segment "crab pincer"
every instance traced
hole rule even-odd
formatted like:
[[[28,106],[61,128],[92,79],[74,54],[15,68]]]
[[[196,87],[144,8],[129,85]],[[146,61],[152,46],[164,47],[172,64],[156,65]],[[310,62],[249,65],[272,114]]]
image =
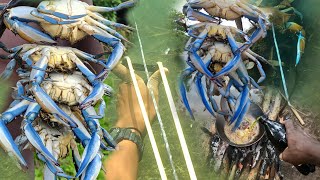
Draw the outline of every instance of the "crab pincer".
[[[15,157],[23,167],[27,167],[27,164],[20,152],[19,149],[15,143],[9,131],[5,125],[13,121],[15,117],[16,117],[23,113],[28,107],[30,103],[29,101],[25,100],[24,100],[22,101],[11,108],[2,113],[0,119],[0,144],[2,148],[11,155]]]

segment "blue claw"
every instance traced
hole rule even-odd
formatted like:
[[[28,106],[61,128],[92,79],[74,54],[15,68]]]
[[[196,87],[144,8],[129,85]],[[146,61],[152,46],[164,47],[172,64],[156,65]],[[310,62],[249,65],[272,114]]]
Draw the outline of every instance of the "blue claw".
[[[240,127],[241,123],[243,120],[243,119],[247,112],[250,106],[250,100],[248,100],[241,113],[237,119],[237,120],[233,128],[232,127],[232,131],[234,131]]]
[[[252,77],[250,77],[250,81],[252,85],[256,88],[260,90],[263,90],[261,88],[255,81]]]
[[[20,81],[18,81],[16,85],[17,87],[17,97],[19,97],[28,101],[33,102],[34,102],[34,100],[26,96],[24,96],[25,92],[24,93],[24,88]]]
[[[52,164],[51,163],[51,162],[46,159],[42,154],[38,153],[37,154],[38,158],[45,163],[47,167],[54,176],[57,176],[62,177],[68,179],[74,179],[74,177],[66,174],[64,172],[61,168]],[[46,177],[50,175],[45,175],[45,177]]]
[[[9,131],[6,126],[6,124],[10,123],[13,119],[19,115],[21,115],[28,107],[30,102],[29,102],[25,100],[22,101],[11,108],[2,113],[0,119],[0,144],[3,149],[10,154],[12,154],[19,162],[22,166],[26,168],[27,164],[20,152],[19,149],[15,143]]]
[[[101,129],[103,133],[104,140],[108,143],[108,145],[115,149],[117,145],[117,144],[113,139],[113,137],[107,132],[109,131],[107,131],[103,128],[101,128]]]
[[[266,79],[266,75],[264,70],[263,69],[263,68],[260,62],[258,61],[256,61],[256,64],[259,72],[261,76],[258,80],[257,83],[261,83],[262,82]]]
[[[98,109],[98,115],[95,115],[91,116],[90,114],[89,118],[97,119],[101,119],[104,118],[105,114],[106,104],[103,98],[101,99],[101,103]]]
[[[238,67],[239,62],[241,62],[241,54],[236,54],[238,55],[235,55],[233,59],[226,64],[221,70],[212,76],[212,78],[217,78],[225,75],[234,70]]]
[[[185,5],[183,8],[183,12],[187,17],[189,19],[195,21],[206,22],[210,22],[217,23],[218,21],[218,20],[209,15],[203,13],[198,11],[196,11],[192,8],[189,6]]]
[[[249,89],[247,85],[245,86],[244,86],[243,90],[240,95],[238,100],[237,101],[234,114],[233,115],[230,121],[230,124],[234,124],[232,123],[240,116],[242,111],[243,111],[244,107],[246,104],[249,98]]]
[[[60,21],[56,19],[41,13],[40,14],[38,10],[35,10],[31,12],[31,16],[32,15],[39,18],[44,20],[50,23],[50,24],[57,25],[62,25],[75,23],[78,21],[76,20],[72,20],[68,21],[64,20]]]
[[[70,116],[65,113],[51,98],[48,94],[46,94],[44,90],[37,84],[33,84],[31,90],[33,93],[33,94],[37,100],[37,101],[43,110],[47,111],[49,113],[55,114],[59,117],[67,121],[72,129],[77,127],[77,125],[70,117]]]
[[[59,18],[64,19],[78,19],[83,17],[87,15],[87,14],[78,15],[72,16],[70,16],[66,14],[62,13],[49,10],[45,9],[47,8],[41,5],[39,5],[36,11],[46,14],[52,15]]]
[[[10,78],[12,74],[14,67],[15,69],[16,64],[16,60],[14,59],[12,59],[7,65],[4,71],[0,74],[0,78],[4,80],[6,80]]]
[[[3,119],[0,119],[0,143],[1,147],[3,147],[5,151],[6,151],[11,154],[12,154],[18,159],[20,164],[25,168],[27,168],[27,164],[19,150],[19,149],[16,144],[15,144],[13,139],[9,131],[5,125],[5,123]]]
[[[87,167],[92,160],[94,159],[98,152],[100,148],[100,138],[98,134],[99,133],[93,133],[92,137],[88,145],[86,146],[82,156],[81,164],[77,173],[75,177],[79,177]]]
[[[56,44],[56,41],[55,41],[48,35],[30,26],[25,23],[21,22],[17,20],[12,20],[7,15],[4,19],[5,23],[9,25],[9,26],[13,28],[13,32],[18,33],[20,37],[22,37],[29,42],[39,44],[48,43],[52,44]]]
[[[122,9],[133,7],[138,1],[139,0],[130,0],[125,2],[124,2],[114,7],[107,7],[95,6],[91,6],[87,7],[87,9],[95,12],[107,12],[118,11]]]
[[[192,119],[195,119],[190,106],[187,98],[187,93],[184,83],[185,79],[189,76],[194,72],[195,72],[195,70],[191,68],[188,68],[184,70],[181,74],[179,80],[179,89],[181,97],[182,100],[184,104]]]
[[[106,44],[110,45],[113,49],[112,53],[109,57],[107,61],[106,66],[107,66],[109,71],[113,69],[119,62],[124,52],[125,48],[124,46],[119,39],[107,33],[103,34],[93,34],[92,36],[98,40]]]
[[[24,120],[25,124],[23,127],[24,132],[28,139],[31,144],[46,157],[46,159],[50,160],[52,162],[57,166],[61,166],[59,164],[53,156],[45,146],[42,141],[40,137],[33,127],[32,124],[32,123],[38,115],[40,111],[41,108],[40,107],[37,103],[31,103],[28,108],[25,114]]]
[[[102,166],[102,161],[100,153],[99,155],[98,153],[92,161],[91,161],[83,175],[83,178],[80,179],[87,180],[95,180],[97,177],[99,173]]]
[[[244,65],[243,62],[240,62],[238,66],[238,69],[236,71],[239,77],[244,84],[248,84],[250,80],[247,70]]]
[[[193,52],[190,54],[190,58],[191,62],[196,69],[200,72],[207,76],[208,77],[212,77],[214,76],[207,67],[204,63],[200,56],[195,52]]]
[[[102,98],[104,94],[104,86],[103,82],[95,82],[97,83],[92,86],[94,86],[92,90],[85,100],[82,101],[79,106],[80,106],[80,109],[83,109],[90,106],[95,103],[99,100],[102,99]]]
[[[202,85],[202,80],[201,80],[203,76],[202,74],[198,73],[197,72],[196,79],[196,86],[199,94],[203,103],[208,111],[214,116],[216,116],[214,112],[207,99],[205,91]]]

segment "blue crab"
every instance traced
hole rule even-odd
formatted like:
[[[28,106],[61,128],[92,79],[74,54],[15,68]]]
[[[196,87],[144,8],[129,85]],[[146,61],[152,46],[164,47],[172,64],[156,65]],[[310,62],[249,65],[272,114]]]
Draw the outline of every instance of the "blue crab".
[[[212,22],[217,23],[217,20],[214,18],[222,18],[228,20],[236,20],[242,17],[246,17],[250,20],[255,22],[257,24],[257,28],[250,37],[250,44],[245,45],[249,47],[260,39],[266,37],[268,27],[271,25],[267,17],[259,8],[248,3],[243,2],[239,0],[227,0],[229,1],[221,0],[188,0],[184,8],[184,13],[187,17],[187,18],[191,20],[195,20],[203,22]],[[208,14],[201,12],[202,8]]]
[[[106,19],[97,12],[108,12],[122,10],[120,9],[131,7],[136,4],[136,0],[125,2],[115,7],[106,7],[92,6],[78,0],[60,0],[56,1],[42,1],[37,8],[25,6],[14,7],[10,9],[7,9],[3,16],[3,20],[6,27],[26,40],[31,43],[42,44],[55,44],[56,42],[54,38],[59,38],[68,40],[72,45],[89,35],[113,48],[112,52],[108,58],[104,63],[107,68],[97,77],[103,77],[118,63],[124,52],[125,48],[121,41],[127,41],[122,35],[115,30],[109,27],[118,28],[128,30],[134,30],[132,28],[122,24],[116,23]],[[41,27],[44,32],[27,24],[31,22],[37,23]]]
[[[203,103],[208,111],[214,116],[218,113],[229,117],[230,124],[236,122],[234,128],[239,127],[250,103],[249,94],[249,90],[252,84],[255,88],[259,88],[259,86],[248,74],[246,67],[242,60],[243,59],[249,59],[253,61],[257,64],[261,77],[258,82],[262,82],[265,78],[265,74],[259,61],[259,60],[268,63],[264,58],[256,54],[249,49],[245,50],[242,54],[236,49],[243,44],[237,43],[233,38],[229,38],[229,46],[221,42],[205,42],[202,39],[202,44],[196,44],[200,47],[195,54],[198,55],[199,59],[203,64],[203,68],[199,70],[199,68],[193,64],[182,72],[180,77],[179,86],[181,98],[192,118],[194,118],[187,97],[187,92],[184,81],[189,78],[192,74],[196,73],[195,78],[196,87]],[[221,106],[228,106],[228,111],[221,110],[213,97],[221,95]],[[234,87],[241,93],[237,96],[230,92],[231,87]],[[204,88],[202,78],[205,77],[206,84],[206,88]],[[204,72],[209,71],[211,74],[209,75]],[[194,57],[190,56],[187,58],[191,59]]]
[[[107,131],[101,128],[98,120],[104,117],[105,103],[102,96],[111,94],[112,89],[99,80],[96,80],[96,75],[89,70],[82,62],[86,60],[93,62],[97,62],[94,56],[69,47],[57,47],[41,45],[26,44],[8,50],[3,44],[1,46],[5,51],[13,53],[6,58],[12,58],[1,77],[9,78],[18,60],[22,65],[17,71],[21,78],[17,83],[15,99],[8,110],[1,114],[0,122],[1,134],[1,143],[4,149],[18,158],[22,166],[27,166],[5,125],[14,120],[14,118],[25,112],[25,117],[23,130],[31,144],[40,152],[45,159],[53,165],[58,166],[57,162],[53,155],[48,151],[32,126],[35,119],[42,111],[50,114],[55,121],[67,127],[71,128],[76,137],[81,141],[85,149],[77,177],[80,176],[85,170],[98,152],[99,148],[109,150],[116,147]],[[88,128],[79,128],[79,122],[60,108],[61,104],[66,104],[72,106],[80,106],[80,110]],[[96,113],[93,106],[100,101],[99,113]],[[108,144],[108,147],[100,141],[100,136],[103,137]],[[86,130],[92,134],[85,133]]]

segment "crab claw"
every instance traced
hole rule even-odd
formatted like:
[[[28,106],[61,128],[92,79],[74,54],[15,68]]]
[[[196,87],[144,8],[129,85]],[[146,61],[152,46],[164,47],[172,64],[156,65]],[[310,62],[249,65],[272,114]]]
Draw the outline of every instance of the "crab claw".
[[[49,113],[51,113],[57,115],[58,117],[63,119],[67,121],[72,129],[77,127],[77,124],[62,110],[61,109],[51,98],[48,94],[46,94],[44,90],[37,84],[33,84],[31,90],[33,93],[39,104],[42,108],[43,109]]]
[[[189,6],[190,4],[189,5],[185,5],[183,8],[183,12],[186,16],[189,19],[194,21],[207,22],[211,22],[215,23],[219,22],[219,21],[211,16],[195,10],[191,7]]]
[[[5,125],[5,124],[3,120],[4,119],[0,119],[0,144],[3,149],[11,155],[17,158],[18,159],[20,164],[25,168],[27,168],[27,164],[14,141],[9,131]]]
[[[246,105],[249,98],[249,89],[247,85],[245,86],[244,86],[243,90],[240,95],[237,101],[234,114],[231,119],[230,122],[230,124],[233,124],[235,120],[237,120],[241,114],[242,111],[243,113],[243,110]]]
[[[47,159],[55,165],[57,166],[61,166],[59,164],[53,156],[48,150],[43,143],[40,137],[35,130],[30,122],[29,123],[27,122],[24,126],[23,128],[26,136],[31,144],[47,158],[45,159]]]
[[[11,135],[9,131],[6,126],[6,124],[11,122],[14,118],[23,113],[28,107],[30,102],[23,100],[1,114],[0,119],[0,144],[5,151],[16,158],[23,167],[27,168],[27,164],[20,152]]]
[[[98,133],[93,133],[93,134],[88,145],[85,147],[82,157],[81,164],[77,173],[75,177],[79,177],[87,167],[92,160],[94,159],[98,152],[100,148],[100,135],[99,137]]]
[[[215,117],[216,116],[214,112],[207,99],[205,91],[202,84],[202,79],[203,75],[201,73],[197,73],[196,80],[196,86],[199,94],[201,98],[202,102],[205,106],[206,108],[210,113],[211,114]]]
[[[46,168],[50,171],[46,171],[45,169],[44,176],[45,177],[47,178],[53,175],[54,177],[55,178],[56,178],[55,176],[64,177],[62,178],[70,179],[74,179],[74,177],[66,174],[64,173],[63,169],[58,166],[53,165],[51,162],[52,161],[47,160],[42,154],[38,153],[37,154],[38,158],[46,164]]]
[[[82,178],[80,179],[87,180],[95,180],[97,177],[99,173],[102,166],[102,159],[100,154],[97,154],[95,157],[90,163],[86,169],[86,170],[82,176]]]
[[[103,97],[105,88],[104,83],[102,82],[97,81],[93,86],[94,86],[92,90],[85,100],[83,100],[80,104],[80,109],[83,109],[90,106],[95,103]]]
[[[103,128],[101,128],[101,129],[103,133],[103,137],[105,141],[106,141],[108,145],[115,149],[117,145],[117,144],[113,139],[113,138],[108,132],[108,131]]]
[[[12,59],[7,65],[5,69],[0,75],[0,79],[6,80],[10,78],[12,74],[14,67],[15,69],[16,64],[16,60],[14,59]]]
[[[237,119],[235,124],[233,128],[232,127],[232,131],[234,131],[239,128],[241,123],[243,120],[243,119],[247,112],[250,106],[250,101],[249,98],[246,104],[242,110],[242,111],[238,118]]]
[[[187,92],[184,84],[184,80],[194,72],[195,72],[195,70],[191,68],[188,68],[184,70],[181,74],[179,80],[179,89],[181,98],[183,102],[183,104],[184,104],[192,119],[195,119],[190,106],[187,98]]]
[[[4,17],[4,22],[9,29],[16,33],[21,37],[27,41],[31,43],[41,44],[45,43],[56,44],[56,41],[55,41],[48,35],[30,26],[25,23],[21,22],[17,20],[11,19],[8,14],[5,14]],[[25,6],[21,7],[14,8],[15,11],[18,11],[22,9],[20,8],[25,8]],[[23,9],[22,11],[28,11],[24,9]],[[16,13],[18,12],[14,12],[12,13]]]

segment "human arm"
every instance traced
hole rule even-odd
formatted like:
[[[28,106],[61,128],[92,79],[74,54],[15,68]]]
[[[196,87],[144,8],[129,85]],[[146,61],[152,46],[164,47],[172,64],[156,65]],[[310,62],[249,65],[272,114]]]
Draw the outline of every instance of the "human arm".
[[[104,167],[105,166],[107,170],[106,179],[111,180],[125,179],[128,180],[133,179],[137,179],[139,155],[138,149],[136,144],[131,141],[125,140],[121,140],[118,145],[118,150],[112,153],[105,163]],[[131,83],[122,83],[119,87],[117,110],[118,112],[118,118],[117,122],[115,126],[123,128],[130,127],[134,127],[138,129],[143,134],[145,131],[145,126],[143,118],[137,98],[134,87]],[[141,94],[144,101],[145,106],[149,116],[149,120],[152,121],[155,116],[155,112],[152,100],[147,87],[142,79],[138,76],[136,76]],[[157,103],[158,101],[158,87],[160,79],[160,74],[158,70],[155,74],[151,76],[148,86],[152,89],[155,96]],[[130,81],[130,77],[126,68],[121,65],[119,65],[112,71],[118,75],[120,71],[120,78]]]
[[[300,128],[295,128],[293,124],[292,120],[287,120],[284,122],[286,129],[287,135],[288,147],[280,156],[283,160],[290,163],[294,165],[307,164],[313,164],[317,166],[320,166],[320,142],[315,139],[309,135]]]

